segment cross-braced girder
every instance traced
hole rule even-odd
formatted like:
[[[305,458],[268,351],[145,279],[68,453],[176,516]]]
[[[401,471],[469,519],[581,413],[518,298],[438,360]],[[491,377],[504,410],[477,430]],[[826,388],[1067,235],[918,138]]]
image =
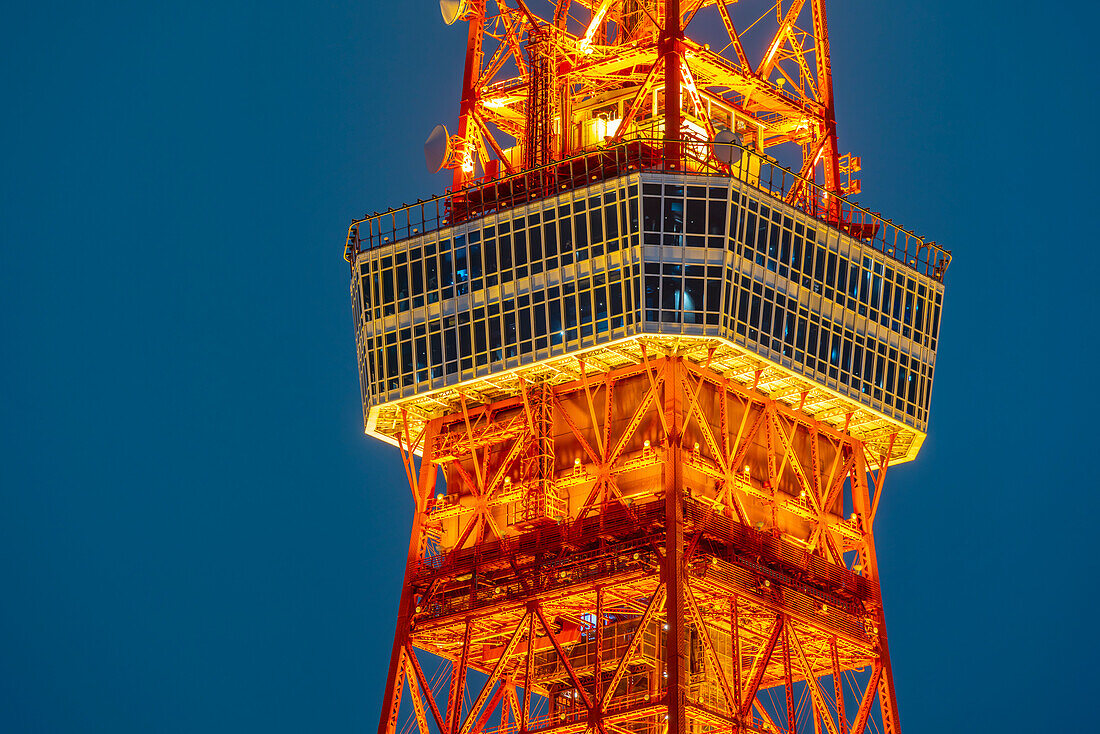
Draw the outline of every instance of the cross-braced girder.
[[[841,193],[827,30],[824,0],[729,3],[719,0],[464,0],[461,17],[468,25],[467,56],[462,89],[457,144],[461,151],[451,159],[456,192],[482,176],[535,168],[580,152],[627,140],[644,140],[663,151],[666,165],[693,166],[680,139],[709,140],[723,127],[737,132],[750,147],[779,155],[787,165],[820,182],[826,192]]]
[[[561,384],[529,383],[518,400],[463,406],[454,414],[433,419],[400,441],[417,510],[381,734],[395,733],[404,688],[421,734],[511,734],[515,732],[620,732],[798,731],[859,732],[871,718],[896,725],[870,522],[889,462],[857,439],[776,400],[675,355],[651,355],[631,369],[594,370],[591,363],[578,362],[575,381]],[[437,705],[418,667],[425,651],[452,662],[448,696]],[[550,437],[554,443],[549,461],[532,470],[528,455]],[[530,513],[526,494],[540,492],[547,514]],[[447,478],[447,492],[435,497],[432,479],[440,469]],[[435,538],[431,554],[418,534]],[[541,715],[529,715],[534,700]]]

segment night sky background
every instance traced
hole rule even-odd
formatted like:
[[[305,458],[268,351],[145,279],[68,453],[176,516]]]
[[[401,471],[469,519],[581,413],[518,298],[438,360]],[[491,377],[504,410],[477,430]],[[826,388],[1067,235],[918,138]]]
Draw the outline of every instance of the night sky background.
[[[397,451],[363,437],[343,238],[350,218],[440,192],[448,181],[424,171],[421,144],[434,124],[456,119],[465,30],[443,26],[434,2],[225,2],[7,3],[0,24],[0,390],[0,732],[365,732],[376,726],[406,549],[411,503]],[[840,146],[863,156],[863,203],[952,249],[929,438],[917,462],[892,468],[876,529],[899,707],[905,731],[1022,731],[1095,728],[1097,556],[1097,396],[1096,63],[1087,45],[1099,19],[1092,3],[859,2],[831,2],[829,16]]]

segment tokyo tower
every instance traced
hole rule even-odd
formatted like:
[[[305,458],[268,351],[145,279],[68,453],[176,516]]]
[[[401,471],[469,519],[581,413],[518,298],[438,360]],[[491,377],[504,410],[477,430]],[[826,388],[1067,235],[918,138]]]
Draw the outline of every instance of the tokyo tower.
[[[429,169],[449,171],[452,185],[443,195],[353,221],[346,242],[366,434],[397,446],[413,498],[412,528],[378,731],[384,734],[690,734],[900,731],[873,528],[889,467],[915,459],[926,435],[948,251],[857,204],[859,158],[839,154],[824,0],[557,0],[441,0],[442,20],[467,36],[455,132],[438,125],[424,147]]]

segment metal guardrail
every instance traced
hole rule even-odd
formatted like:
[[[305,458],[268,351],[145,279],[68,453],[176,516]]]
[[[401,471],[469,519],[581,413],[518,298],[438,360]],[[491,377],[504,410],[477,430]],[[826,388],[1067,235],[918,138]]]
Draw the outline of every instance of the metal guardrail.
[[[563,588],[609,574],[649,573],[656,565],[650,549],[662,536],[656,529],[664,523],[664,500],[652,500],[631,506],[613,506],[603,513],[587,517],[579,529],[566,524],[547,525],[511,538],[419,558],[414,575],[419,583],[427,584],[440,575],[477,577],[493,589],[464,587],[453,597],[428,599],[417,613],[419,619],[433,619],[504,603],[536,588],[546,591]],[[686,499],[684,515],[690,526],[705,533],[696,558],[701,561],[713,557],[719,562],[711,572],[720,574],[735,567],[812,598],[827,601],[831,607],[853,613],[863,601],[879,602],[880,594],[877,583],[845,568],[828,562],[779,537],[752,529],[713,512],[709,506],[694,499]],[[571,539],[593,537],[597,530],[606,536],[619,538],[602,547],[578,551],[570,545]],[[525,583],[516,569],[500,571],[507,556],[543,558],[536,566],[527,567]]]
[[[715,159],[708,142],[690,139],[670,142],[679,144],[683,156],[670,164],[661,153],[667,141],[655,139],[631,139],[614,146],[590,150],[540,167],[477,183],[471,186],[355,220],[349,226],[344,255],[347,261],[353,264],[357,253],[511,208],[566,191],[633,172],[650,172],[738,178],[752,187],[866,243],[900,263],[941,283],[951,260],[951,252],[840,195],[836,195],[765,156],[732,143],[728,146],[742,155],[731,167]]]

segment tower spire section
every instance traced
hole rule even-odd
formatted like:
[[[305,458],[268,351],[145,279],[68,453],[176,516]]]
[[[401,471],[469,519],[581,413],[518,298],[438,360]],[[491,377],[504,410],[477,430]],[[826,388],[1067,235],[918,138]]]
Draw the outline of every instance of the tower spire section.
[[[468,4],[469,24],[460,103],[458,137],[461,142],[460,154],[453,165],[455,188],[461,188],[474,178],[474,173],[479,166],[479,153],[482,149],[476,144],[480,137],[476,115],[480,97],[479,90],[483,52],[483,36],[485,21],[485,12],[487,0],[466,0]]]
[[[666,168],[673,170],[680,166],[682,154],[680,139],[682,120],[681,109],[682,105],[681,78],[684,66],[684,36],[681,26],[680,0],[665,0],[664,22],[659,34],[658,52],[664,63],[664,161]]]
[[[626,142],[652,149],[669,170],[728,170],[730,165],[706,149],[716,132],[728,128],[751,147],[821,186],[818,199],[801,187],[791,199],[807,208],[837,207],[828,196],[845,193],[840,177],[824,0],[794,0],[788,4],[728,3],[712,0],[591,0],[548,2],[542,0],[444,0],[446,19],[469,24],[455,152],[445,164],[453,170],[453,191],[584,153],[592,153]]]
[[[444,20],[469,24],[457,133],[440,135],[454,187],[441,196],[352,222],[347,242],[366,433],[398,448],[412,496],[413,519],[378,734],[709,734],[900,731],[873,528],[889,467],[915,459],[925,438],[949,252],[846,199],[840,175],[824,1],[802,0],[760,5],[703,0],[443,0]]]

